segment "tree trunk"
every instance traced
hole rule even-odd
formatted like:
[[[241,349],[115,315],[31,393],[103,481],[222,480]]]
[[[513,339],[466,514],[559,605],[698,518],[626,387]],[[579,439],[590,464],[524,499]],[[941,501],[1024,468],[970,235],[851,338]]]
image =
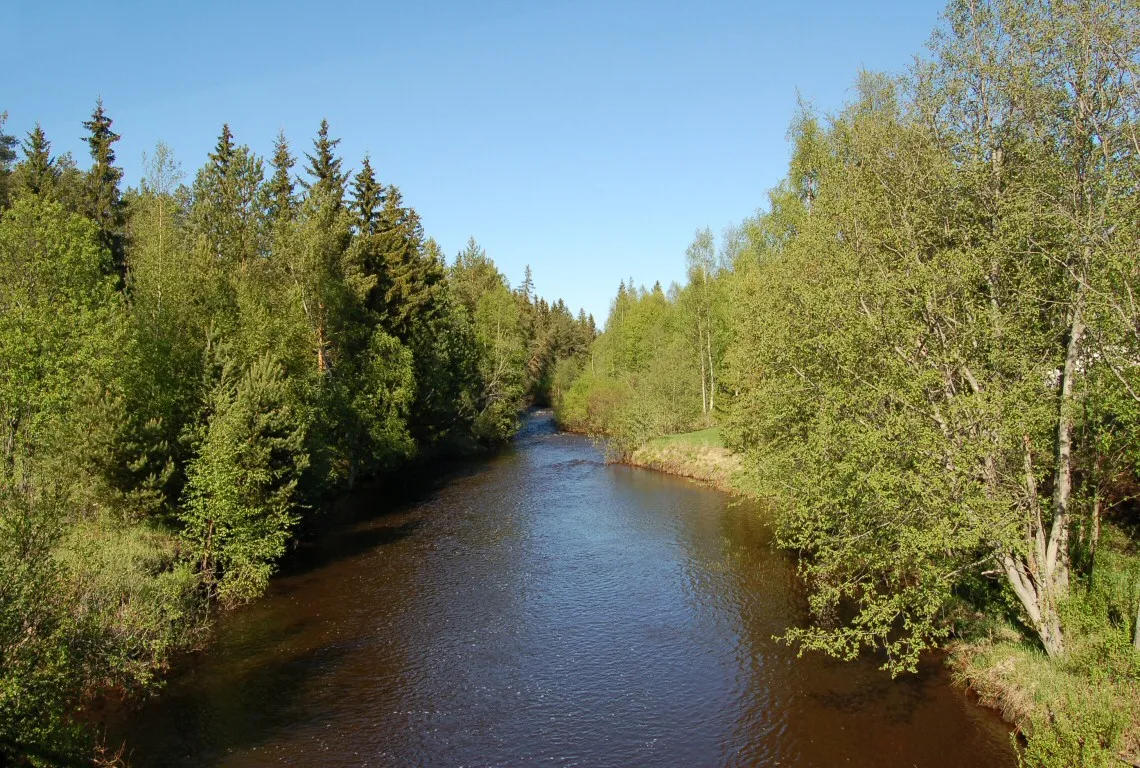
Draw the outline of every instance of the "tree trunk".
[[[1009,583],[1025,609],[1031,624],[1049,656],[1058,657],[1064,654],[1063,634],[1058,612],[1059,602],[1067,595],[1069,584],[1069,538],[1071,518],[1073,415],[1073,383],[1076,376],[1080,345],[1084,334],[1082,291],[1078,290],[1070,330],[1057,404],[1056,465],[1052,503],[1053,514],[1047,542],[1038,489],[1032,464],[1031,444],[1028,437],[1024,437],[1024,484],[1029,507],[1030,553],[1024,556],[1006,552],[1000,558]]]
[[[701,325],[698,318],[698,356],[700,360],[701,385],[702,407],[702,415],[707,414],[708,410],[708,400],[706,390],[706,381],[705,356],[701,341],[703,335],[701,331]]]
[[[1095,497],[1093,506],[1091,528],[1088,546],[1088,555],[1090,567],[1095,567],[1095,560],[1097,548],[1101,531],[1101,498],[1098,490]]]
[[[1064,655],[1064,645],[1061,624],[1052,595],[1037,584],[1027,564],[1019,558],[1006,554],[1001,557],[1002,565],[1010,584],[1026,612],[1031,626],[1038,635],[1045,650],[1050,657],[1056,658]]]
[[[702,416],[708,412],[707,402],[706,381],[705,360],[704,355],[702,349],[700,356],[701,391],[702,403]]]
[[[706,336],[708,343],[709,385],[709,412],[713,411],[715,407],[715,377],[711,341],[711,318],[710,316]]]
[[[1038,489],[1032,461],[1031,443],[1027,435],[1023,438],[1024,454],[1024,490],[1028,505],[1028,554],[1022,555],[1007,551],[1001,552],[999,558],[1009,583],[1024,608],[1029,621],[1049,656],[1058,657],[1064,654],[1063,634],[1057,609],[1058,593],[1047,556],[1047,545]]]
[[[323,302],[318,302],[318,316],[316,325],[317,341],[317,361],[318,371],[322,376],[327,373],[330,366],[327,356],[327,340],[325,334],[325,307]]]
[[[1057,433],[1057,461],[1054,485],[1053,518],[1044,566],[1054,588],[1060,593],[1067,591],[1069,579],[1069,559],[1070,507],[1072,484],[1072,465],[1073,405],[1072,400],[1073,380],[1076,376],[1079,349],[1085,330],[1083,319],[1083,291],[1078,291],[1072,319],[1058,402]]]
[[[317,331],[317,366],[319,374],[324,375],[327,369],[327,362],[325,356],[325,347],[324,330],[322,326],[318,324]]]
[[[1136,621],[1134,629],[1134,635],[1133,644],[1135,649],[1140,653],[1140,601],[1138,601],[1138,605]]]
[[[1132,628],[1132,646],[1140,652],[1140,600],[1137,601],[1137,626]]]

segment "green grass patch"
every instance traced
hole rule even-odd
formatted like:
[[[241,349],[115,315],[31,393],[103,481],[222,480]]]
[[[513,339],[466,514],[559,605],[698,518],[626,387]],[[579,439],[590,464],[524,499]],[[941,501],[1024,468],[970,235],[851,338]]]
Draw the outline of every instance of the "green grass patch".
[[[649,441],[649,445],[665,447],[664,446],[681,444],[699,446],[708,446],[720,448],[724,447],[720,427],[711,427],[699,431],[666,435]]]

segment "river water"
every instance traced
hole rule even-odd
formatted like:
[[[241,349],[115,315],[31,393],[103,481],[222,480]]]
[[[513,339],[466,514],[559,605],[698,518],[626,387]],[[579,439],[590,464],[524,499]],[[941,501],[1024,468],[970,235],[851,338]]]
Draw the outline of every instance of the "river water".
[[[391,490],[357,494],[354,517],[294,562],[262,601],[222,617],[210,649],[183,662],[163,692],[109,725],[110,742],[122,742],[135,766],[764,766],[1013,766],[1008,727],[949,683],[946,672],[933,660],[920,675],[893,680],[873,662],[839,663],[812,654],[801,657],[772,637],[804,617],[805,601],[790,558],[776,550],[757,507],[680,479],[643,470],[609,465],[588,439],[556,432],[547,412],[530,415],[517,441],[492,459],[446,467],[435,483],[414,483],[419,492],[394,501]]]

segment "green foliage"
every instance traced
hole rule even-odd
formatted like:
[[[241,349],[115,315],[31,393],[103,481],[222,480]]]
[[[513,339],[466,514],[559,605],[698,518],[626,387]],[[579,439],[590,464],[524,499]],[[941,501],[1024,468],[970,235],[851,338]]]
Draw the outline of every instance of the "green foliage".
[[[16,157],[15,148],[17,144],[16,137],[4,132],[4,127],[9,114],[5,111],[0,113],[0,209],[6,206],[8,201],[12,164]]]
[[[451,280],[462,309],[471,319],[474,340],[476,345],[476,367],[480,381],[475,393],[474,434],[479,438],[491,442],[501,441],[515,431],[525,392],[525,376],[526,342],[518,304],[505,279],[472,238],[464,251],[459,254],[451,273]]]
[[[223,130],[207,164],[198,174],[193,187],[194,202],[190,214],[190,223],[199,240],[198,247],[203,250],[203,257],[215,259],[221,268],[245,268],[262,252],[261,240],[264,212],[261,207],[261,191],[264,173],[262,161],[244,145],[235,147],[229,125],[223,125]]]
[[[284,551],[292,527],[296,522],[295,495],[300,473],[306,468],[305,435],[289,405],[289,392],[277,364],[263,357],[242,372],[232,363],[224,364],[206,406],[208,413],[197,453],[188,466],[184,511],[181,515],[186,539],[209,584],[225,602],[242,602],[260,594]]]
[[[1057,702],[1056,710],[1046,715],[1039,716],[1030,724],[1032,736],[1025,750],[1019,754],[1019,765],[1029,768],[1065,768],[1071,766],[1094,768],[1111,768],[1120,764],[1120,759],[1112,750],[1130,721],[1129,712],[1119,709],[1117,700],[1090,691],[1079,694],[1067,692],[1064,698]]]
[[[169,148],[160,143],[144,160],[145,174],[138,187],[121,192],[110,120],[99,103],[86,126],[94,164],[84,174],[67,155],[54,158],[39,126],[28,134],[24,161],[13,169],[15,138],[0,135],[0,763],[46,766],[80,760],[94,751],[80,715],[94,697],[113,688],[129,694],[154,688],[173,653],[197,643],[215,602],[237,604],[260,595],[303,521],[312,522],[327,499],[364,477],[383,477],[414,457],[499,443],[512,435],[533,384],[527,353],[534,350],[540,372],[585,348],[565,306],[514,293],[487,255],[452,269],[395,187],[381,187],[366,159],[346,207],[341,163],[323,122],[308,169],[314,182],[297,195],[287,141],[279,134],[268,182],[262,162],[225,127],[189,189]]]
[[[334,152],[341,139],[330,139],[328,120],[322,119],[314,145],[315,155],[305,154],[309,162],[306,171],[313,180],[310,182],[302,181],[302,185],[311,192],[318,190],[333,200],[338,207],[342,204],[346,179],[341,169],[342,160]]]
[[[99,234],[92,222],[64,210],[60,205],[31,195],[19,198],[0,220],[0,354],[5,363],[0,374],[0,413],[5,431],[1,445],[4,477],[10,483],[24,471],[23,464],[44,454],[46,459],[68,456],[63,466],[87,460],[77,453],[71,430],[89,434],[91,410],[115,379],[116,351],[124,336],[120,307],[112,279],[107,276],[108,255],[99,242]]]
[[[962,609],[1011,617],[1044,652],[1042,669],[1078,683],[1051,688],[1044,716],[1035,715],[1027,761],[1041,765],[1099,764],[1120,744],[1136,750],[1134,691],[1140,582],[1099,537],[1103,524],[1134,519],[1140,409],[1140,315],[1137,311],[1135,194],[1140,162],[1135,136],[1140,105],[1131,77],[1140,58],[1138,8],[1109,2],[1041,4],[954,1],[930,44],[931,55],[903,77],[861,73],[851,103],[825,120],[802,104],[788,132],[792,147],[787,178],[770,193],[768,209],[727,232],[718,258],[711,232],[700,230],[687,251],[688,282],[665,293],[621,284],[604,332],[590,347],[587,365],[565,365],[555,389],[556,412],[564,425],[608,436],[613,453],[624,457],[653,437],[716,423],[742,460],[747,490],[769,499],[782,545],[796,551],[809,591],[810,621],[785,633],[788,641],[846,659],[875,649],[893,674],[914,669],[922,652],[947,640]]]
[[[84,213],[97,224],[102,245],[112,253],[115,267],[121,270],[123,258],[121,232],[124,213],[119,185],[123,174],[122,169],[115,165],[116,158],[113,146],[121,137],[111,129],[113,122],[106,114],[100,96],[90,119],[83,124],[90,134],[84,139],[88,143],[93,163],[87,174],[84,203]]]
[[[16,491],[10,484],[0,485],[0,503],[4,504],[0,516],[0,757],[6,763],[25,760],[32,765],[51,765],[53,757],[66,755],[80,744],[80,732],[67,718],[69,700],[85,678],[82,662],[71,650],[74,641],[82,633],[68,607],[65,573],[51,553],[62,530],[63,503],[52,491],[34,496]]]
[[[609,436],[611,452],[624,457],[648,439],[670,433],[690,431],[707,425],[711,415],[709,348],[709,319],[717,310],[713,307],[717,275],[697,269],[694,273],[698,278],[698,284],[671,290],[668,296],[658,285],[651,291],[620,287],[604,331],[589,348],[589,362],[581,367],[582,374],[571,384],[558,384],[553,405],[560,422],[567,427]],[[719,354],[713,360],[720,366]]]
[[[33,195],[50,195],[56,185],[58,172],[50,155],[50,144],[38,122],[33,131],[29,132],[22,146],[25,157],[21,170],[21,181],[24,188]]]
[[[365,156],[360,170],[353,180],[353,194],[351,206],[355,219],[356,232],[367,237],[376,234],[379,222],[379,214],[384,201],[384,189],[376,180],[369,158]]]
[[[363,359],[361,375],[361,385],[354,402],[354,409],[365,430],[370,467],[391,468],[414,453],[414,443],[408,431],[409,410],[414,401],[415,387],[412,352],[396,339],[378,329],[374,333]]]
[[[275,140],[273,157],[271,161],[274,172],[265,189],[267,218],[274,222],[290,219],[295,211],[296,200],[294,195],[295,187],[291,171],[296,161],[291,154],[288,142],[282,130]]]

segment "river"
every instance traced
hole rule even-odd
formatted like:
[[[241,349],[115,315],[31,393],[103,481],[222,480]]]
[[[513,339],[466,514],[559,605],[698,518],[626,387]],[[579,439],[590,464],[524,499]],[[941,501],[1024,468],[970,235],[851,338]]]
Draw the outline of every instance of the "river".
[[[548,412],[529,415],[519,438],[493,458],[442,467],[437,479],[395,499],[391,490],[362,491],[352,499],[353,517],[292,563],[263,600],[221,617],[209,649],[182,662],[164,691],[109,724],[111,743],[124,741],[135,766],[732,766],[1011,767],[1015,762],[1006,725],[950,682],[941,665],[932,660],[919,675],[892,680],[871,660],[843,664],[813,654],[802,657],[772,637],[805,617],[805,599],[790,557],[775,549],[760,510],[748,502],[652,471],[609,465],[589,440],[555,431]]]

